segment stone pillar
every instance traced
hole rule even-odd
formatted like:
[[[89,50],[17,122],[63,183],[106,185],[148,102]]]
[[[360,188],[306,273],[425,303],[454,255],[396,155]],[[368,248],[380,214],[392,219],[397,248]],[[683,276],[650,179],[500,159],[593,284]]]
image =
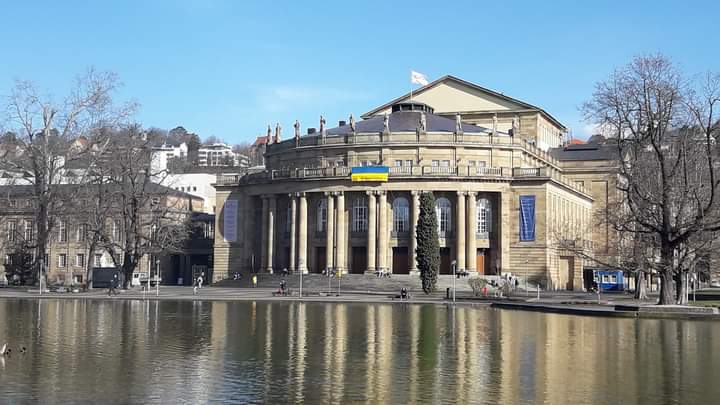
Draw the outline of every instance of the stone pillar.
[[[346,241],[345,216],[345,203],[344,194],[342,191],[337,193],[337,202],[336,233],[336,268],[338,272],[343,273],[345,272],[346,258]]]
[[[267,248],[268,230],[267,226],[268,222],[269,202],[266,196],[261,196],[262,202],[262,217],[260,223],[261,228],[260,259],[260,264],[259,271],[264,271],[267,267]]]
[[[465,228],[466,221],[465,192],[459,191],[457,193],[457,209],[456,222],[457,226],[456,237],[456,246],[457,266],[456,271],[461,272],[466,269],[466,226]]]
[[[296,255],[296,245],[297,241],[296,237],[297,225],[296,223],[297,219],[297,199],[295,194],[289,194],[290,202],[290,218],[286,219],[290,222],[290,244],[289,271],[290,273],[294,273],[296,269],[296,264],[297,260]]]
[[[411,221],[410,254],[411,258],[410,269],[410,274],[415,275],[419,274],[419,271],[417,267],[417,255],[416,251],[417,245],[417,224],[419,217],[420,191],[412,191],[412,208]]]
[[[275,233],[275,221],[277,201],[276,196],[272,195],[268,197],[267,234],[266,249],[266,272],[273,274],[274,261],[274,257],[275,249],[274,251]]]
[[[326,208],[327,208],[326,223],[326,227],[325,231],[326,235],[326,250],[325,254],[326,258],[326,268],[330,269],[334,268],[334,224],[334,197],[332,192],[326,192],[325,195],[327,199]]]
[[[378,268],[382,270],[388,270],[387,261],[388,238],[387,203],[387,193],[384,191],[380,191],[378,208],[379,212],[378,251]]]
[[[298,193],[299,201],[298,230],[297,268],[297,270],[305,274],[308,274],[307,261],[307,234],[308,230],[307,221],[307,197],[306,193]]]
[[[376,199],[374,191],[367,191],[368,199],[368,220],[367,235],[368,239],[367,246],[367,268],[366,273],[374,273],[376,270],[376,218]]]
[[[466,227],[467,231],[467,236],[466,240],[467,250],[466,256],[468,272],[474,272],[478,271],[477,266],[477,243],[476,239],[477,229],[477,217],[476,194],[475,192],[468,192],[467,208],[467,223]]]

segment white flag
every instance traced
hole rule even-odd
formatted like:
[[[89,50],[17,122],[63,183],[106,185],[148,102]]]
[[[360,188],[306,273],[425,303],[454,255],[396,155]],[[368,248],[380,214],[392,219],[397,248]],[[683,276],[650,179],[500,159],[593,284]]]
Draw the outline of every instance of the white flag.
[[[415,71],[411,71],[411,83],[416,84],[423,85],[423,86],[428,84],[429,82],[427,78],[428,77],[423,74]]]

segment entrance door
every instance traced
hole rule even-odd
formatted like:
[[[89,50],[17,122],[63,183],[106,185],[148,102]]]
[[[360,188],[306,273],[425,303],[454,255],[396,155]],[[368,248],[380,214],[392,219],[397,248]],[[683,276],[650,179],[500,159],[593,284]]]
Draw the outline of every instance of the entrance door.
[[[315,270],[316,273],[321,273],[325,270],[326,266],[326,248],[324,247],[316,247],[316,254],[315,261],[316,265]]]
[[[574,284],[574,257],[560,257],[559,264],[560,286],[565,288],[567,290],[573,290]]]
[[[408,247],[393,247],[392,250],[393,254],[392,265],[392,270],[393,274],[409,274]]]
[[[485,251],[482,249],[478,249],[476,253],[476,267],[478,274],[482,275],[486,274],[485,267]]]
[[[440,248],[440,274],[452,274],[450,248]]]
[[[352,274],[363,274],[367,269],[367,247],[352,247],[352,262],[350,272]]]

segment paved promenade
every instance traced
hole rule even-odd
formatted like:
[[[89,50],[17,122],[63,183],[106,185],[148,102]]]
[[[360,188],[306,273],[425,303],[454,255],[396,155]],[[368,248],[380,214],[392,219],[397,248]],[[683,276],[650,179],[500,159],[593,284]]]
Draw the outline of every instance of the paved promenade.
[[[710,319],[720,319],[717,313],[708,308],[670,306],[664,308],[655,306],[656,298],[644,301],[633,300],[632,295],[621,293],[611,293],[603,294],[598,301],[598,295],[580,292],[541,292],[539,302],[535,292],[529,293],[517,291],[505,298],[475,297],[466,292],[458,292],[456,299],[458,305],[491,306],[495,308],[536,311],[574,315],[639,318]],[[145,293],[139,289],[121,291],[118,295],[108,296],[107,289],[98,289],[87,292],[71,293],[60,293],[54,292],[39,294],[38,289],[16,288],[0,288],[0,299],[77,299],[100,300],[148,300],[181,301],[301,301],[296,290],[293,296],[274,296],[275,288],[204,287],[193,295],[193,287],[161,286],[157,295],[155,288]],[[406,303],[446,305],[452,303],[445,298],[444,291],[428,295],[414,293],[410,300],[401,300],[395,294],[386,292],[371,293],[366,291],[341,290],[339,295],[335,289],[332,293],[312,291],[302,297],[302,302],[349,303]]]

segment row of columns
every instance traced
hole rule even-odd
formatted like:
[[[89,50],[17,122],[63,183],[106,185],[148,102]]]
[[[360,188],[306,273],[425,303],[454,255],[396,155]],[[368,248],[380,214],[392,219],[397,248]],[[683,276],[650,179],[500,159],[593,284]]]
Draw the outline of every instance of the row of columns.
[[[378,270],[389,271],[389,239],[392,226],[392,217],[388,217],[387,191],[366,191],[368,198],[367,256],[367,272],[372,273]],[[476,192],[457,192],[456,233],[457,271],[477,271],[476,258],[477,245],[476,240],[477,217]],[[343,192],[325,192],[327,207],[326,232],[326,266],[341,272],[345,272],[347,235],[345,212],[345,197]],[[289,271],[293,272],[297,271],[308,272],[307,263],[308,247],[307,200],[307,193],[291,193],[290,198],[290,250]],[[272,273],[274,266],[273,260],[274,254],[277,202],[277,195],[262,195],[262,225],[261,236],[265,246],[261,253],[261,266],[267,273]],[[421,191],[412,191],[412,198],[410,232],[410,274],[417,273],[416,246],[417,248],[416,227],[419,216],[419,199]]]

